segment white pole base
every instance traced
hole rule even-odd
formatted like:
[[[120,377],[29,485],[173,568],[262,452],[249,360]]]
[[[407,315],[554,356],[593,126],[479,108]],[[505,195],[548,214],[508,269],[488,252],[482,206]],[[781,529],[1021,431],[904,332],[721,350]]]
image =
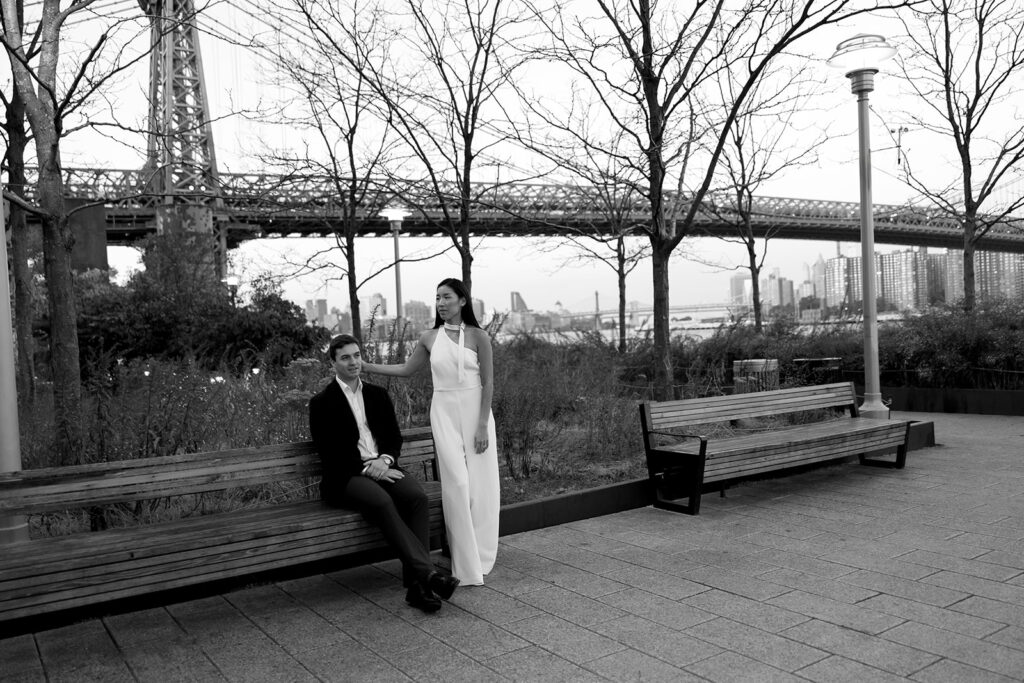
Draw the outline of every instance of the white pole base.
[[[863,401],[858,410],[860,417],[880,419],[889,419],[890,415],[890,409],[881,401],[881,394],[865,394]]]

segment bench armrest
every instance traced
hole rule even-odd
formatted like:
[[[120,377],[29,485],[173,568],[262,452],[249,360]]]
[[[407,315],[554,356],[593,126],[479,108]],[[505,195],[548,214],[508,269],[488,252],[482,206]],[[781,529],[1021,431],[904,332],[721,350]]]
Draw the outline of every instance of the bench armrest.
[[[663,431],[657,430],[652,430],[647,433],[650,435],[657,435],[674,437],[679,438],[684,438],[697,439],[703,442],[707,442],[707,437],[703,435],[686,432]]]
[[[649,436],[654,435],[666,436],[675,438],[677,443],[683,440],[698,440],[700,443],[700,453],[702,454],[706,452],[708,440],[706,436],[690,433],[653,430],[647,433],[647,444],[646,450],[649,458],[651,453],[656,452],[672,444],[649,445]]]

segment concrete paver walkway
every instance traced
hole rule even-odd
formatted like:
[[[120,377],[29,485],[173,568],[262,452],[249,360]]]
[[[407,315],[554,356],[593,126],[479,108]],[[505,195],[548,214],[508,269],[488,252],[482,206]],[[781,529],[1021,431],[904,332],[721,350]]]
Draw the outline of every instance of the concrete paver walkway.
[[[732,488],[725,498],[706,496],[698,518],[646,508],[502,538],[498,565],[484,587],[462,588],[437,615],[425,615],[404,605],[394,562],[255,587],[218,596],[0,640],[0,679],[7,681],[505,681],[898,681],[1024,681],[1024,418],[903,413],[896,416],[934,420],[938,447],[910,452],[906,470],[885,470],[849,464]]]

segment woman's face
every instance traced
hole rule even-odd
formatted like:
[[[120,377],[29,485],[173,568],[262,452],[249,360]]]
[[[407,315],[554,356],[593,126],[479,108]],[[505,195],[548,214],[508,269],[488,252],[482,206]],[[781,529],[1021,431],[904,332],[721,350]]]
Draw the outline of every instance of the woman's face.
[[[461,311],[466,302],[466,299],[458,296],[452,288],[445,285],[437,288],[435,305],[438,314],[444,322],[453,323],[461,322]]]

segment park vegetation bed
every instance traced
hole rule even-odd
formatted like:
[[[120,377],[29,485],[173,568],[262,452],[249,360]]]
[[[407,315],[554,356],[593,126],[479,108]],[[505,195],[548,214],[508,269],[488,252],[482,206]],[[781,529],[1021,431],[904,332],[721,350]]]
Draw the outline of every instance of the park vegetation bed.
[[[255,353],[243,367],[234,362],[217,367],[189,358],[133,358],[91,369],[84,416],[88,440],[74,462],[53,457],[46,385],[41,384],[32,407],[21,412],[24,469],[244,447],[308,439],[307,400],[331,378],[330,365],[317,349],[287,362],[273,363]],[[637,405],[653,397],[653,346],[645,339],[633,340],[624,353],[595,333],[554,340],[522,335],[495,340],[495,411],[502,468],[502,504],[516,503],[642,477],[645,472]],[[939,309],[883,327],[879,337],[884,381],[920,386],[958,386],[1013,389],[1024,387],[1024,305],[1001,304],[969,315],[954,308]],[[782,387],[816,383],[793,359],[823,357],[842,359],[838,380],[859,380],[862,371],[860,327],[832,326],[806,329],[780,321],[758,335],[747,325],[724,326],[706,341],[681,337],[674,340],[676,397],[709,396],[731,392],[733,360],[752,358],[778,358]],[[254,490],[197,499],[191,508],[168,509],[159,502],[103,512],[102,518],[49,516],[33,520],[33,534],[50,535],[89,524],[130,525],[142,519],[203,513],[208,510],[282,501],[286,497],[315,495],[315,487],[300,491]],[[431,390],[429,372],[406,381],[368,377],[389,387],[403,426],[427,425]],[[406,352],[393,332],[371,351],[387,359]]]

